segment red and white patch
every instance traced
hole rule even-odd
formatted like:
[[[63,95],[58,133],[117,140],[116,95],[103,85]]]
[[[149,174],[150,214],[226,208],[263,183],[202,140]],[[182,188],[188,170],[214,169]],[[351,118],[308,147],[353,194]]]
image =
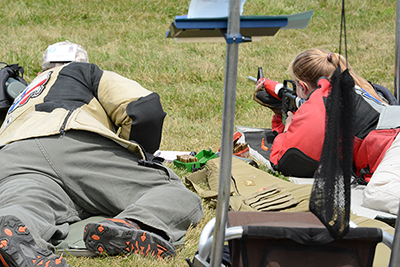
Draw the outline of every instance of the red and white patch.
[[[17,108],[22,106],[26,104],[29,100],[29,99],[37,97],[42,93],[45,88],[45,86],[51,77],[52,71],[51,71],[47,73],[47,74],[39,76],[40,77],[35,78],[33,82],[28,85],[24,90],[14,101],[12,105],[9,109],[8,112],[9,114],[16,110]]]

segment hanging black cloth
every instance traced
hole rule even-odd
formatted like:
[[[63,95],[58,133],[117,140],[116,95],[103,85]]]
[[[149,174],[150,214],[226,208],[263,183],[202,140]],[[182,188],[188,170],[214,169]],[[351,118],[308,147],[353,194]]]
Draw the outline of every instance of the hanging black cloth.
[[[339,65],[331,77],[332,88],[326,103],[326,127],[325,138],[319,166],[314,175],[315,180],[311,194],[309,207],[311,212],[315,214],[327,228],[333,238],[339,239],[346,235],[349,229],[350,209],[350,187],[352,172],[353,148],[354,135],[352,130],[354,107],[354,81],[348,69],[342,71]],[[341,33],[343,28],[345,29],[344,0],[343,1],[342,10]],[[347,58],[347,50],[346,33],[344,33],[346,50],[346,60]],[[341,47],[341,37],[340,39],[340,49]]]

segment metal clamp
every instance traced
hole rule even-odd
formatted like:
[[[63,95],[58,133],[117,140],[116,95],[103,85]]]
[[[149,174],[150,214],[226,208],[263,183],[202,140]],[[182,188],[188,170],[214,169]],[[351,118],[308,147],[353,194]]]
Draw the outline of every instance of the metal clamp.
[[[225,34],[225,39],[228,45],[229,44],[236,43],[238,44],[243,42],[244,37],[239,33],[235,35],[234,36]]]

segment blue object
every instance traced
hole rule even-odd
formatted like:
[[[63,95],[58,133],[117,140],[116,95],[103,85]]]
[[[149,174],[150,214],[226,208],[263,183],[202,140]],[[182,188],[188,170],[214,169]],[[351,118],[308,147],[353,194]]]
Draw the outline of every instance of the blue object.
[[[183,39],[188,38],[187,41],[194,40],[198,41],[204,38],[219,38],[226,41],[228,43],[239,43],[251,41],[253,37],[273,36],[281,29],[300,29],[306,27],[314,11],[312,10],[306,12],[290,15],[268,16],[240,16],[240,36],[227,36],[228,17],[206,18],[187,18],[187,15],[180,16],[176,16],[174,22],[170,25],[170,29],[166,34],[166,38],[172,38]]]

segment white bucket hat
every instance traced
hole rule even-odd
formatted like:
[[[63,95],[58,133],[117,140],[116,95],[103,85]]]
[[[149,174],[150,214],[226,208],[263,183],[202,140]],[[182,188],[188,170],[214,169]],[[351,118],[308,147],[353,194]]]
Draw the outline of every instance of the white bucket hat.
[[[42,70],[44,71],[57,65],[57,63],[64,64],[70,62],[84,62],[89,63],[89,60],[87,52],[83,47],[77,44],[69,42],[68,40],[63,42],[59,42],[49,46],[45,51],[43,55]]]

